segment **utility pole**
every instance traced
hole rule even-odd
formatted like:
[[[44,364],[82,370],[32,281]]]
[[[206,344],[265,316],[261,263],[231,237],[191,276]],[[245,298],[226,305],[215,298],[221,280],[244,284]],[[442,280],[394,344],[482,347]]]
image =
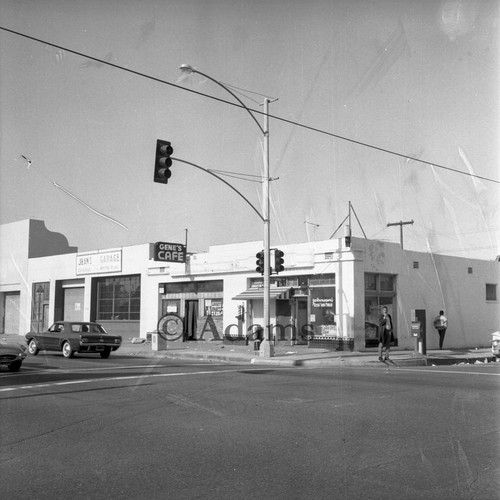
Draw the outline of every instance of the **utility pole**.
[[[414,221],[412,220],[410,221],[402,221],[393,223],[389,223],[388,222],[387,227],[392,226],[400,226],[400,244],[402,250],[403,248],[403,225],[409,225],[409,224],[413,225]]]
[[[229,93],[249,114],[252,119],[257,125],[263,136],[264,158],[263,186],[262,215],[258,212],[252,204],[232,186],[228,184],[232,189],[238,192],[257,212],[263,221],[264,225],[264,247],[263,252],[264,256],[263,261],[264,268],[263,279],[263,320],[264,338],[261,344],[259,354],[262,357],[274,357],[274,344],[271,333],[273,328],[270,322],[270,266],[271,262],[270,255],[270,203],[269,184],[270,180],[269,169],[269,113],[268,109],[269,103],[278,99],[270,99],[266,97],[263,104],[264,108],[264,125],[262,126],[257,120],[252,112],[233,91],[230,90],[226,85],[210,76],[195,69],[191,66],[187,64],[182,64],[179,69],[185,73],[197,73],[215,83]],[[194,166],[192,163],[186,162]]]

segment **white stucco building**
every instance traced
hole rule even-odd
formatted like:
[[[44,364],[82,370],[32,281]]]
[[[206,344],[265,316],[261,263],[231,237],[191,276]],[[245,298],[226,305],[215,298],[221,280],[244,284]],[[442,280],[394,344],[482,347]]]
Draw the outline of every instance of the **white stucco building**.
[[[242,336],[263,326],[262,276],[255,271],[256,253],[262,249],[262,241],[213,246],[206,252],[189,255],[187,263],[172,263],[153,260],[155,255],[153,243],[79,253],[62,235],[48,231],[42,221],[28,220],[0,226],[0,305],[1,333],[22,335],[31,329],[42,329],[56,320],[89,320],[101,322],[110,333],[120,333],[125,339],[137,336],[146,337],[157,330],[160,318],[167,314],[181,317],[184,331],[179,341],[191,339],[222,340],[226,336]],[[499,262],[476,260],[404,250],[397,244],[353,237],[348,247],[344,238],[323,241],[279,246],[284,251],[285,271],[271,277],[271,297],[270,310],[273,335],[277,342],[300,342],[337,348],[363,350],[376,347],[375,332],[381,307],[387,305],[395,323],[395,344],[401,349],[414,349],[416,341],[411,328],[412,320],[419,319],[427,334],[427,348],[438,348],[438,337],[432,325],[434,318],[442,308],[449,320],[445,348],[489,346],[491,332],[498,330],[500,316],[497,290],[499,278]]]

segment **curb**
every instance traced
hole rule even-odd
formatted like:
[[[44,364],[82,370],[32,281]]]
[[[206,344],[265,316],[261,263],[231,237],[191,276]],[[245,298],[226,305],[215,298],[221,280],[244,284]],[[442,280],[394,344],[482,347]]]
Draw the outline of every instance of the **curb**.
[[[422,358],[406,359],[402,359],[394,361],[393,365],[387,365],[376,360],[356,357],[318,358],[300,359],[289,357],[284,357],[264,358],[245,355],[231,354],[227,355],[201,352],[157,351],[153,351],[146,356],[162,357],[166,357],[170,359],[196,359],[205,361],[222,362],[234,364],[249,364],[259,366],[298,367],[303,367],[350,366],[367,366],[384,365],[389,368],[396,368],[402,366],[426,366],[426,359]],[[130,355],[144,355],[144,353],[135,353]]]
[[[393,358],[391,363],[380,363],[376,357],[370,356],[341,355],[336,357],[329,357],[323,356],[315,357],[307,356],[306,360],[298,356],[278,356],[271,358],[264,358],[255,353],[242,353],[232,352],[228,353],[201,351],[177,350],[168,350],[154,351],[143,344],[140,349],[124,349],[120,354],[120,350],[117,355],[130,356],[159,357],[166,357],[170,359],[195,359],[210,362],[221,362],[231,364],[248,364],[256,366],[293,367],[360,366],[378,366],[386,368],[391,368],[419,366],[446,366],[468,364],[485,364],[497,361],[496,357],[490,354],[464,355],[440,357],[439,358],[426,355],[414,355],[408,354],[407,358]]]

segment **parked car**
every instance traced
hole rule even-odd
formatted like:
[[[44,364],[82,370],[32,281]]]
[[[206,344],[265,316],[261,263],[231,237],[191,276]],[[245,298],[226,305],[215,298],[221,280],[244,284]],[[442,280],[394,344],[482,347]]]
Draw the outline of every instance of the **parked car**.
[[[495,331],[497,332],[492,333],[492,354],[498,358],[500,357],[500,331]]]
[[[55,351],[62,351],[63,356],[66,358],[72,357],[74,353],[99,353],[101,358],[108,358],[111,352],[117,350],[120,346],[122,342],[122,337],[108,334],[102,325],[92,322],[79,322],[57,321],[45,331],[39,332],[28,332],[25,336],[29,353],[36,356],[40,350]]]
[[[26,358],[27,347],[21,344],[10,340],[6,340],[2,339],[0,342],[0,365],[7,366],[10,371],[16,372],[21,368],[23,360]]]

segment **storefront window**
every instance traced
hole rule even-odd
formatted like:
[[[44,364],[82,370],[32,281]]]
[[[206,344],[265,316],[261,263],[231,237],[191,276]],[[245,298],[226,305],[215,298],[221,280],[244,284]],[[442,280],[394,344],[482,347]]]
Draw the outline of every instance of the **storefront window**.
[[[192,282],[170,283],[165,283],[165,293],[171,294],[178,293],[188,294],[189,293],[204,293],[223,292],[223,280],[212,280],[210,281],[198,281]]]
[[[216,298],[218,299],[204,299],[204,316],[222,316],[223,312],[223,299]]]
[[[179,315],[180,313],[180,299],[162,299],[162,316],[168,314],[175,314]]]
[[[376,281],[377,275],[375,274],[369,273],[365,273],[365,290],[371,290],[375,291],[377,287],[376,285],[377,283],[377,279]]]
[[[335,296],[335,286],[324,286],[320,287],[315,287],[311,288],[311,312],[314,319],[314,335],[331,336],[336,336],[337,332],[337,328],[335,318],[336,305]]]
[[[497,285],[495,284],[486,284],[486,300],[489,301],[496,301],[497,299]]]
[[[388,291],[392,292],[394,289],[394,284],[393,275],[381,274],[380,277],[380,290],[383,291]]]
[[[270,286],[289,287],[300,287],[306,290],[309,286],[322,285],[335,285],[335,274],[326,274],[322,275],[310,275],[270,277]],[[250,281],[250,286],[263,286],[263,278],[252,278]]]
[[[97,321],[110,320],[140,320],[140,275],[128,276],[97,278]]]
[[[35,331],[42,331],[48,327],[48,307],[50,283],[48,282],[38,282],[32,284],[32,306],[31,325],[31,329]]]

